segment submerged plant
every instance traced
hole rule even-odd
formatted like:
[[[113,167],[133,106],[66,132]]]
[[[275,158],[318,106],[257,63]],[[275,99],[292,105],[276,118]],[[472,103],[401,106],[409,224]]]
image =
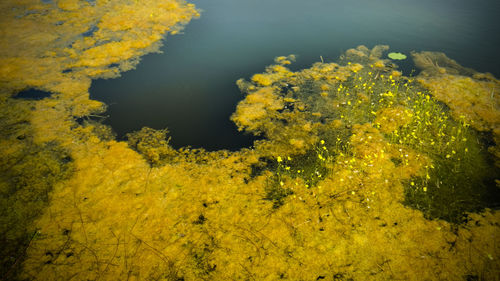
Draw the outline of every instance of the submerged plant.
[[[37,143],[33,142],[33,130],[30,126],[30,110],[25,110],[33,106],[33,102],[13,99],[6,99],[2,98],[0,105],[0,239],[2,246],[0,250],[0,279],[5,280],[14,280],[13,278],[20,269],[30,243],[37,235],[38,231],[33,225],[34,221],[41,215],[50,202],[52,191],[57,184],[69,178],[74,171],[73,160],[68,151],[55,142]]]
[[[176,151],[169,145],[170,137],[167,137],[168,129],[158,130],[153,129],[148,127],[144,127],[140,130],[132,133],[127,134],[128,145],[141,154],[142,154],[149,164],[153,166],[157,166],[160,165],[171,158],[176,154]]]
[[[483,199],[493,190],[497,197],[499,192],[492,189],[497,171],[492,167],[480,136],[470,125],[465,117],[452,115],[447,106],[434,98],[432,94],[411,77],[405,77],[387,61],[379,58],[386,48],[379,47],[372,50],[360,48],[348,52],[341,58],[340,63],[315,63],[311,68],[293,72],[281,65],[268,67],[266,73],[254,75],[250,83],[241,80],[237,83],[248,96],[239,106],[232,118],[240,128],[264,135],[268,141],[260,144],[261,148],[269,147],[269,153],[278,160],[276,164],[268,167],[275,175],[267,196],[282,205],[285,197],[293,193],[299,184],[295,179],[300,178],[300,187],[309,188],[346,168],[358,176],[362,174],[363,167],[372,167],[378,157],[389,157],[394,165],[386,167],[389,173],[398,173],[394,179],[405,187],[405,204],[420,210],[429,218],[439,218],[458,223],[466,211],[477,211],[492,204]],[[403,58],[392,52],[388,57]],[[382,145],[374,145],[375,137]],[[360,125],[365,129],[356,133]]]
[[[46,99],[11,110],[0,111],[2,127],[3,185],[9,191],[10,178],[22,173],[28,177],[17,177],[25,187],[49,187],[35,179],[42,178],[54,179],[48,208],[40,213],[19,252],[26,252],[24,263],[6,255],[7,265],[22,264],[21,280],[121,280],[136,279],[159,280],[423,280],[495,280],[499,275],[499,244],[493,238],[498,234],[500,213],[486,210],[480,214],[468,214],[463,225],[452,225],[442,220],[426,220],[421,212],[403,205],[406,191],[417,194],[410,201],[417,202],[427,217],[451,217],[434,211],[442,208],[437,202],[453,206],[462,206],[460,200],[436,201],[435,196],[444,187],[431,185],[438,180],[447,184],[454,195],[465,177],[472,188],[479,179],[469,176],[482,166],[467,167],[466,163],[492,165],[482,157],[486,154],[470,121],[453,114],[428,91],[395,69],[390,60],[381,58],[387,47],[379,46],[371,49],[362,46],[350,50],[336,63],[318,63],[303,71],[291,71],[285,67],[292,58],[283,57],[250,82],[240,80],[238,84],[247,95],[233,117],[240,129],[262,135],[251,150],[209,152],[189,148],[178,150],[170,162],[167,131],[148,129],[130,135],[129,144],[111,139],[110,132],[91,123],[58,122],[60,115],[53,114],[56,100]],[[72,173],[61,182],[57,168]],[[448,211],[453,217],[465,209],[461,207]],[[20,148],[23,142],[34,145],[33,150]],[[137,151],[150,161],[148,166]],[[9,215],[17,215],[6,208],[4,212]],[[21,159],[13,156],[31,153]],[[67,119],[74,120],[74,110]],[[36,173],[23,172],[34,168]]]

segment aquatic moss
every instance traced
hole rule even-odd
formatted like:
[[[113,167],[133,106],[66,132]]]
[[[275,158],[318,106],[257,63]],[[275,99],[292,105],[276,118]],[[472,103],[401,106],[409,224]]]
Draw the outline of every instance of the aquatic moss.
[[[0,27],[4,32],[0,45],[0,80],[4,89],[11,93],[28,88],[36,88],[46,91],[65,95],[67,103],[73,101],[76,108],[84,99],[81,97],[87,93],[92,78],[109,78],[119,76],[121,72],[135,68],[139,61],[139,56],[158,51],[165,35],[178,33],[190,20],[199,16],[199,12],[194,5],[178,0],[158,1],[154,0],[134,1],[69,1],[31,2],[3,1],[1,5]]]
[[[34,104],[30,101],[4,99],[1,104],[0,131],[0,179],[0,240],[3,246],[0,251],[0,275],[2,279],[9,280],[15,276],[19,271],[26,254],[25,252],[37,235],[37,230],[33,223],[48,205],[50,201],[50,194],[54,185],[66,179],[71,175],[72,167],[72,159],[68,151],[62,148],[54,142],[34,144],[32,130],[30,126],[30,110],[25,110]]]
[[[426,101],[427,94],[394,69],[390,61],[381,58],[388,46],[379,46],[369,49],[363,46],[347,51],[337,63],[318,63],[305,70],[293,72],[283,68],[291,58],[280,58],[261,75],[267,87],[258,81],[238,83],[247,96],[265,87],[272,88],[233,118],[241,129],[261,134],[265,139],[256,142],[253,150],[208,152],[186,148],[178,151],[175,159],[154,167],[126,143],[103,137],[103,131],[94,124],[78,124],[73,120],[103,106],[89,99],[87,92],[90,81],[77,73],[99,76],[115,75],[137,62],[129,56],[137,53],[124,47],[149,49],[149,39],[159,40],[159,35],[146,29],[132,42],[106,45],[122,52],[87,52],[85,58],[103,54],[98,60],[81,60],[80,52],[101,39],[90,36],[75,43],[75,50],[62,55],[56,50],[25,48],[29,50],[48,52],[47,58],[61,57],[81,66],[66,70],[55,66],[46,76],[40,75],[40,69],[48,70],[44,60],[25,59],[33,67],[20,71],[20,56],[6,58],[14,74],[27,74],[19,79],[7,75],[8,89],[25,86],[57,89],[61,95],[16,107],[15,112],[30,112],[29,116],[9,125],[9,141],[23,135],[32,136],[33,144],[51,150],[45,143],[55,144],[71,155],[73,172],[67,180],[54,182],[49,203],[31,227],[38,230],[26,247],[26,257],[18,279],[41,280],[158,280],[276,280],[280,279],[299,280],[343,279],[348,280],[457,280],[472,279],[495,280],[499,274],[499,246],[494,238],[498,230],[499,213],[486,209],[480,214],[466,214],[464,225],[453,225],[442,220],[426,220],[422,212],[403,205],[404,191],[415,178],[426,178],[426,168],[433,158],[420,150],[428,146],[420,144],[417,136],[425,136],[422,129],[460,128],[457,124],[441,121],[432,126],[417,122],[436,102],[402,102],[409,97]],[[157,11],[186,11],[184,2],[149,2],[125,3],[88,1],[106,11],[103,24],[114,38],[138,30],[132,24],[163,23],[168,12],[157,17]],[[277,168],[281,173],[280,187],[294,192],[281,197],[279,209],[272,200],[266,200],[268,183],[277,176]],[[89,9],[84,2],[60,1],[63,11],[76,18]],[[445,161],[438,165],[448,165],[446,143],[436,142]],[[161,137],[151,142],[144,138],[144,152],[163,142]],[[111,60],[123,62],[118,68],[100,68]],[[18,144],[1,147],[12,154],[20,150]],[[305,177],[286,175],[292,170],[304,170]],[[252,107],[265,109],[266,115],[256,115]],[[383,117],[394,120],[399,125],[390,127]],[[268,169],[252,175],[252,167]],[[189,20],[189,15],[182,14],[174,19]],[[324,169],[320,176],[314,172],[317,167]],[[425,108],[419,114],[413,106]],[[439,113],[444,107],[434,107]]]
[[[500,98],[498,98],[500,91],[500,81],[495,79],[477,80],[470,77],[450,75],[443,75],[438,78],[419,79],[418,81],[431,91],[432,95],[436,99],[445,103],[450,107],[455,118],[458,119],[462,116],[468,122],[476,129],[482,131],[488,131],[500,127]]]
[[[148,127],[143,127],[141,130],[127,134],[127,141],[129,146],[144,156],[144,157],[150,165],[155,166],[159,165],[166,162],[174,157],[176,153],[174,149],[169,145],[170,137],[167,137],[168,131],[167,129],[160,130],[156,130]]]
[[[450,115],[448,108],[435,99],[411,78],[405,77],[391,68],[381,69],[372,64],[380,59],[362,48],[348,53],[351,59],[345,66],[329,63],[316,63],[311,68],[280,76],[270,66],[261,77],[273,77],[272,82],[264,87],[257,80],[248,85],[243,81],[238,82],[240,88],[248,93],[246,99],[239,104],[233,119],[239,127],[257,133],[263,133],[273,146],[271,155],[278,160],[278,164],[268,167],[277,174],[272,184],[273,197],[282,205],[281,200],[294,192],[283,187],[283,175],[293,178],[301,177],[305,188],[318,184],[318,177],[330,174],[335,168],[339,157],[350,156],[352,161],[360,156],[365,166],[372,165],[372,159],[393,151],[393,155],[388,155],[396,165],[392,168],[398,171],[399,179],[405,186],[405,203],[424,212],[430,218],[440,218],[459,223],[465,211],[476,211],[490,205],[484,199],[486,193],[493,190],[487,186],[492,185],[495,169],[489,169],[488,156],[480,144],[480,136],[470,128],[469,119],[462,116]],[[262,109],[265,103],[253,104],[255,97],[264,91],[274,101],[289,101],[290,105],[284,106],[282,102],[278,106]],[[302,151],[293,150],[301,131],[310,134]],[[318,151],[319,146],[329,153],[327,166],[320,161],[311,161],[306,159],[327,160]],[[379,137],[391,147],[377,148],[372,146]],[[330,149],[318,142],[329,143]],[[367,128],[356,133],[359,127]],[[288,132],[288,128],[293,128],[293,133]],[[363,66],[360,62],[368,64]]]
[[[499,127],[500,121],[500,101],[499,97],[500,87],[500,82],[492,75],[488,73],[479,73],[470,68],[466,68],[462,66],[442,53],[436,52],[413,52],[412,55],[417,65],[422,71],[417,80],[421,84],[428,89],[436,99],[445,103],[449,106],[455,119],[461,118],[466,120],[471,126],[477,130],[492,133],[492,140],[497,145],[491,145],[488,149],[494,156],[495,166],[500,167],[499,145],[500,131]]]

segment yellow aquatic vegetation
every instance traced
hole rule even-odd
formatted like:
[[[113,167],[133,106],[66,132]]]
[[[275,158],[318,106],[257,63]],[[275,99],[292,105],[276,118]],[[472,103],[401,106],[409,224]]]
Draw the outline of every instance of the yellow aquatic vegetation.
[[[76,10],[76,9],[80,8],[79,1],[77,0],[59,0],[61,1],[57,1],[57,5],[60,9],[68,11]]]
[[[494,79],[482,81],[469,77],[445,74],[437,78],[421,79],[417,80],[426,87],[430,89],[433,96],[437,99],[447,104],[452,111],[455,118],[458,119],[463,115],[468,123],[475,128],[482,131],[490,131],[500,126],[500,81]]]
[[[296,60],[296,56],[292,54],[291,55],[285,56],[280,56],[275,58],[275,63],[282,65],[286,65],[290,64]]]
[[[374,67],[377,68],[384,68],[386,66],[382,60],[377,60],[379,61],[375,61],[373,64]]]
[[[390,133],[395,131],[406,125],[411,121],[412,115],[411,111],[402,106],[396,106],[396,107],[380,109],[376,114],[376,118],[374,122],[379,126],[381,131],[385,133]]]
[[[47,216],[40,219],[40,237],[30,254],[31,258],[26,261],[34,271],[28,269],[23,272],[26,276],[63,279],[82,269],[93,269],[78,274],[78,279],[101,277],[105,279],[124,278],[149,279],[153,276],[173,276],[177,274],[191,280],[198,279],[217,265],[232,264],[241,248],[247,255],[252,252],[251,244],[237,237],[237,232],[245,235],[245,230],[252,217],[244,224],[242,216],[247,208],[251,211],[262,209],[253,207],[252,193],[257,190],[244,188],[244,176],[248,171],[248,164],[241,165],[242,155],[221,153],[205,164],[183,162],[152,169],[134,152],[127,148],[126,144],[111,141],[80,149],[82,160],[76,169],[77,173],[70,182],[66,182],[57,189]],[[249,200],[246,208],[240,209],[232,203],[239,198]],[[224,255],[216,259],[219,249],[233,249],[231,255]],[[80,218],[76,220],[53,220],[58,216]],[[71,192],[67,192],[65,186],[72,186]],[[241,225],[242,230],[237,230],[234,225]],[[64,254],[55,254],[59,248]],[[231,229],[231,234],[227,236],[227,229]],[[107,266],[112,262],[119,266]],[[113,189],[120,185],[119,192]],[[226,276],[225,271],[221,271],[222,276]]]
[[[387,45],[377,45],[370,49],[363,45],[357,46],[359,47],[349,49],[344,53],[346,54],[341,55],[341,59],[344,59],[345,57],[350,58],[356,57],[359,58],[368,59],[372,61],[376,61],[380,60],[383,54],[383,52],[387,51],[390,47]]]
[[[452,120],[446,110],[422,87],[409,78],[394,70],[396,66],[377,68],[371,66],[379,57],[368,55],[373,52],[364,50],[364,55],[355,56],[356,52],[352,52],[340,57],[346,65],[336,64],[314,63],[311,68],[295,72],[288,77],[283,76],[273,82],[274,95],[290,103],[285,102],[283,109],[272,111],[272,115],[259,117],[260,123],[254,122],[251,132],[263,134],[267,140],[257,142],[254,147],[261,152],[267,151],[269,156],[274,157],[298,154],[309,166],[308,170],[295,169],[308,187],[314,184],[328,171],[328,165],[313,161],[315,146],[321,137],[328,140],[334,148],[331,153],[343,155],[356,152],[349,138],[358,124],[372,124],[374,129],[378,129],[392,146],[383,150],[392,155],[389,159],[396,164],[392,169],[405,186],[406,202],[414,207],[426,209],[426,216],[436,216],[444,218],[457,220],[461,210],[451,211],[438,215],[429,209],[439,209],[441,205],[455,204],[446,200],[461,200],[460,197],[475,203],[473,186],[484,186],[483,179],[475,183],[470,182],[488,174],[495,175],[494,171],[487,172],[485,156],[481,151],[477,137],[463,119]],[[268,190],[267,198],[273,201],[278,206],[282,204],[283,198],[290,195],[290,191],[283,187],[286,183],[286,178],[282,178],[282,173],[289,175],[289,171],[277,172],[277,178]],[[258,83],[239,80],[238,85],[248,96],[262,88]],[[440,197],[443,203],[415,202],[423,200],[436,202],[434,191],[452,190],[461,189],[458,195]],[[331,79],[340,73],[347,73],[344,80]],[[380,155],[379,153],[365,155],[371,161]],[[368,135],[364,141],[368,143],[373,136]],[[359,67],[362,63],[369,64],[369,67]],[[238,110],[233,116],[233,120],[237,120]],[[317,176],[313,169],[315,165],[318,170]],[[293,171],[295,163],[288,168]],[[327,158],[320,154],[321,161]],[[365,149],[369,152],[369,143]],[[245,99],[241,104],[248,104]],[[374,164],[367,162],[366,166]],[[477,140],[475,144],[470,140]],[[374,52],[381,54],[380,50]],[[465,207],[470,210],[475,208]]]
[[[432,259],[447,259],[457,254],[464,258],[463,253],[459,253],[452,247],[453,254],[443,251],[450,239],[456,239],[455,235],[445,231],[446,224],[442,222],[422,220],[421,213],[404,208],[400,203],[402,196],[394,196],[402,193],[402,187],[398,183],[398,175],[390,172],[394,165],[390,158],[392,152],[388,152],[386,157],[377,158],[375,164],[363,169],[364,158],[359,156],[356,161],[348,160],[348,164],[339,164],[332,174],[318,184],[317,188],[308,188],[285,181],[284,185],[293,184],[290,188],[294,192],[276,212],[284,214],[282,219],[289,229],[292,240],[284,233],[280,234],[280,242],[288,240],[287,254],[294,259],[287,264],[300,265],[304,270],[296,272],[291,266],[285,276],[291,279],[305,279],[328,275],[334,272],[334,276],[341,276],[358,279],[366,279],[368,274],[375,275],[375,280],[389,280],[402,276],[407,280],[459,278],[465,274],[462,267],[456,272],[443,271]],[[358,151],[368,153],[375,151],[381,151],[389,145],[377,131],[368,125],[357,126],[354,146],[358,147]],[[366,148],[364,139],[369,136],[373,136],[373,144]],[[317,214],[312,215],[305,210],[320,206]],[[485,257],[473,256],[474,262]],[[278,161],[287,164],[285,159],[280,157]],[[393,256],[399,256],[394,260],[388,260]],[[310,272],[317,272],[317,275],[309,275]],[[323,259],[328,255],[331,259]],[[303,263],[296,264],[300,259]],[[420,252],[424,247],[426,252]]]
[[[40,214],[50,198],[52,188],[66,177],[68,168],[77,160],[76,154],[81,148],[77,143],[85,142],[84,148],[100,144],[100,138],[90,132],[98,130],[94,126],[81,127],[74,120],[78,117],[85,117],[92,113],[96,114],[104,110],[104,105],[98,101],[90,100],[88,94],[91,78],[117,76],[119,72],[134,67],[141,55],[157,50],[166,31],[177,32],[180,27],[198,14],[193,5],[180,1],[29,1],[1,1],[0,6],[0,27],[2,31],[0,42],[0,75],[2,112],[10,115],[1,117],[2,143],[2,173],[1,186],[10,189],[2,199],[2,241],[9,245],[2,254],[2,266],[0,277],[9,279],[17,273],[27,248],[39,237],[35,226],[29,224]],[[36,101],[14,100],[10,97],[23,89],[35,88],[52,92],[50,97]],[[118,66],[95,63],[103,54],[98,54],[93,58],[88,55],[83,58],[82,53],[112,41],[114,45],[100,49],[104,53],[115,51],[114,61]],[[7,233],[5,227],[17,226],[7,240],[3,235]],[[18,115],[22,112],[26,109],[29,114],[14,122]],[[77,62],[84,59],[88,64],[83,67]],[[113,23],[111,14],[122,21]],[[4,161],[17,161],[16,166]],[[152,13],[148,9],[153,10],[157,18],[152,18]],[[5,200],[13,202],[5,205]],[[12,215],[6,215],[5,209]],[[146,12],[149,18],[143,17]]]
[[[499,167],[500,167],[500,146],[498,145],[500,142],[500,128],[495,128],[493,131],[494,140],[497,145],[489,148],[490,153],[492,153],[495,157],[496,166]]]
[[[69,0],[65,1],[53,1],[46,3],[38,1],[3,1],[0,8],[1,14],[0,27],[4,33],[0,42],[0,82],[12,92],[32,87],[75,96],[82,94],[73,88],[62,91],[58,88],[61,83],[71,84],[88,77],[116,77],[120,71],[130,70],[139,62],[138,58],[147,53],[158,51],[164,34],[170,31],[177,31],[180,27],[199,15],[194,5],[175,0],[163,1],[150,0],[146,1],[76,1]],[[109,66],[114,63],[118,66]]]
[[[471,69],[463,67],[442,53],[434,52],[416,52],[412,53],[416,65],[423,70],[416,80],[430,90],[433,96],[438,100],[443,102],[449,106],[455,119],[463,120],[474,128],[480,131],[489,131],[493,133],[493,139],[496,145],[489,148],[495,158],[498,167],[498,143],[500,123],[500,81],[488,73],[479,73]]]
[[[252,77],[252,81],[257,83],[261,85],[262,86],[270,86],[273,82],[273,81],[268,75],[262,74],[256,74]]]
[[[2,88],[0,118],[2,162],[2,203],[17,196],[14,210],[29,221],[7,216],[9,225],[20,224],[11,234],[21,241],[3,264],[2,277],[35,280],[319,280],[432,280],[493,279],[499,276],[500,249],[496,240],[498,212],[486,210],[480,214],[469,214],[465,225],[426,219],[420,211],[403,205],[406,190],[412,187],[421,195],[430,165],[460,163],[455,159],[449,160],[441,154],[456,150],[456,157],[477,146],[461,146],[449,136],[476,139],[448,119],[430,125],[426,116],[440,111],[426,95],[418,95],[407,78],[394,74],[381,57],[387,46],[360,47],[343,55],[339,63],[317,63],[308,69],[293,72],[284,67],[293,57],[280,57],[258,77],[237,82],[245,96],[232,117],[238,128],[264,136],[250,150],[208,152],[198,149],[170,149],[165,131],[145,129],[129,136],[129,143],[114,140],[105,126],[89,121],[78,123],[74,119],[104,110],[104,105],[88,98],[89,78],[114,76],[136,64],[139,56],[156,48],[161,34],[178,31],[179,26],[198,14],[193,6],[180,1],[96,1],[94,7],[86,1],[60,1],[56,4],[24,1],[18,10],[12,11],[12,3],[2,3],[2,11],[13,18],[15,11],[29,12],[17,19],[20,26],[30,30],[25,34],[44,41],[18,52],[9,48],[2,51],[1,59],[11,63],[0,68]],[[42,100],[28,101],[13,99],[11,95],[27,87],[54,90],[55,94]],[[61,32],[62,42],[76,42],[70,48],[66,43],[49,48],[55,38],[37,38],[32,26],[36,22]],[[425,130],[444,134],[437,155],[444,158],[438,163],[419,141],[431,141]],[[383,122],[383,116],[397,124],[396,129]],[[79,37],[92,26],[96,26],[91,35]],[[31,203],[31,209],[21,212],[23,202]],[[108,57],[94,50],[108,40],[102,50]],[[383,61],[384,67],[370,67],[375,61]],[[30,189],[47,200],[34,199]],[[69,21],[59,27],[53,23],[62,19]],[[124,13],[134,24],[119,17]],[[12,23],[1,18],[2,27]],[[10,36],[20,36],[10,28]]]
[[[278,110],[282,109],[284,106],[283,101],[277,96],[273,94],[274,90],[271,86],[270,87],[262,88],[255,92],[247,96],[245,102],[238,104],[235,117],[233,119],[236,123],[240,125],[240,131],[244,126],[250,130],[256,130],[261,125],[262,119],[267,118],[272,115]]]
[[[414,50],[411,54],[416,67],[422,70],[420,75],[425,76],[432,76],[436,75],[447,74],[469,76],[473,75],[477,73],[475,70],[468,68],[464,67],[459,64],[454,60],[447,57],[445,53],[439,52],[434,52],[428,51],[416,52]]]
[[[10,99],[2,95],[0,105],[0,238],[2,245],[0,252],[0,275],[4,280],[14,276],[18,269],[15,265],[20,262],[26,248],[36,232],[33,222],[45,209],[49,203],[52,186],[56,183],[69,177],[73,169],[69,152],[60,146],[56,141],[47,143],[34,143],[33,128],[29,122],[36,102],[31,101]]]
[[[289,78],[294,75],[293,74],[289,69],[284,66],[282,66],[286,64],[280,64],[276,65],[272,65],[266,68],[266,72],[253,75],[251,80],[258,86],[265,86],[263,87],[271,86],[272,84],[285,78]]]
[[[405,180],[422,174],[424,166],[428,164],[429,160],[424,156],[419,154],[411,148],[404,146],[391,144],[386,140],[378,129],[374,128],[369,124],[362,125],[353,125],[353,134],[350,140],[354,154],[362,163],[364,169],[373,169],[370,167],[375,167],[381,175],[383,171],[391,171],[395,174],[391,176],[386,176],[387,179],[396,177],[399,180]],[[394,159],[398,159],[399,165],[393,166]]]
[[[349,67],[348,67],[352,72],[356,73],[362,69],[363,69],[363,65],[359,64],[360,63],[357,63],[349,65]]]
[[[398,78],[402,76],[402,72],[400,71],[395,70],[393,71],[392,71],[390,76],[394,77],[395,79]]]
[[[150,165],[159,165],[164,162],[169,160],[176,154],[173,148],[169,146],[170,137],[167,138],[168,131],[167,129],[161,130],[156,130],[146,127],[144,127],[139,131],[127,134],[127,139],[129,146],[143,155]]]
[[[335,98],[340,90],[344,92],[341,82],[345,81],[350,77],[357,74],[364,68],[362,64],[349,62],[345,67],[335,63],[314,63],[311,68],[293,72],[282,66],[270,66],[266,68],[266,72],[252,76],[250,83],[239,79],[237,84],[243,92],[248,94],[246,99],[238,105],[237,109],[232,118],[241,130],[246,129],[250,131],[263,134],[271,139],[276,140],[275,144],[281,140],[285,146],[292,143],[292,147],[305,149],[318,140],[312,133],[304,136],[302,128],[309,128],[308,132],[314,131],[321,127],[321,123],[331,117],[331,112],[336,109],[319,103],[309,103],[314,96],[305,96],[301,85],[309,80],[321,81],[319,94],[329,102],[333,99],[333,103],[352,105],[355,101],[347,101],[343,98],[339,100]],[[273,99],[284,101],[279,107],[275,106],[272,110],[265,109],[265,102],[254,102],[256,95],[261,96],[262,89],[273,92]],[[374,54],[380,54],[380,47],[373,51],[367,50],[367,55],[373,60],[377,59]],[[269,146],[269,142],[259,142],[260,147]],[[304,111],[312,112],[311,118],[307,118]],[[286,120],[285,124],[277,120]],[[283,58],[276,58],[277,63]],[[345,93],[347,97],[350,93]]]

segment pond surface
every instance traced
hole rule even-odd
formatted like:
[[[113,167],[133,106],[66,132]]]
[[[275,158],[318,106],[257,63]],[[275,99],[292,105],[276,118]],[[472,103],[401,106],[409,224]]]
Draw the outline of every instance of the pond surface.
[[[239,0],[191,0],[202,12],[200,18],[189,23],[182,34],[167,37],[161,54],[146,55],[135,70],[123,73],[121,78],[93,81],[90,91],[92,98],[103,101],[109,106],[105,123],[111,125],[120,139],[127,133],[145,126],[157,129],[168,128],[172,137],[171,144],[175,147],[189,146],[211,150],[222,149],[235,149],[251,146],[254,137],[240,133],[229,119],[237,104],[243,97],[235,83],[238,78],[248,79],[255,73],[263,72],[276,56],[292,54],[297,55],[297,61],[290,67],[294,70],[310,66],[313,62],[320,61],[320,55],[327,62],[336,60],[341,53],[362,44],[370,48],[378,44],[390,44],[391,50],[408,54],[412,50],[441,51],[464,66],[473,68],[481,72],[490,72],[500,78],[500,46],[498,16],[500,12],[498,1],[488,0],[465,1],[461,0],[422,0],[418,1],[398,0],[375,1],[369,0]],[[400,65],[405,73],[409,75],[412,66],[408,60]]]

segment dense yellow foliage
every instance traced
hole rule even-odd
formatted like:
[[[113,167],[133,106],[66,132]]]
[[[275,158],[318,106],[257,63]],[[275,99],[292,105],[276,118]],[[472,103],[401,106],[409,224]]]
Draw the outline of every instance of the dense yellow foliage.
[[[44,2],[35,0],[25,1],[1,1],[0,6],[0,27],[2,34],[0,41],[0,80],[3,90],[11,92],[33,87],[65,95],[66,100],[77,99],[86,93],[90,83],[89,78],[106,78],[118,76],[120,72],[134,68],[144,54],[158,51],[165,33],[176,34],[186,22],[199,15],[195,7],[180,0],[159,1],[155,0],[127,1],[110,1],[106,0],[88,1],[69,0]]]
[[[357,127],[352,142],[361,153],[348,164],[339,166],[335,172],[313,189],[295,188],[295,195],[287,198],[282,208],[274,209],[269,201],[262,200],[267,180],[265,174],[250,180],[250,165],[257,161],[256,151],[243,151],[239,153],[213,153],[193,162],[181,162],[152,169],[123,143],[99,141],[80,143],[75,161],[76,170],[71,179],[56,185],[52,195],[51,205],[37,223],[38,233],[29,250],[23,274],[33,279],[121,279],[144,280],[162,278],[169,280],[182,277],[189,281],[207,278],[214,280],[241,279],[273,279],[307,280],[336,275],[357,280],[389,280],[393,279],[420,280],[460,279],[467,274],[477,274],[486,278],[494,278],[499,249],[496,242],[498,214],[486,212],[483,216],[473,216],[474,220],[457,235],[449,224],[441,221],[427,221],[419,212],[402,206],[402,188],[397,179],[409,172],[393,173],[392,153],[375,128],[366,125]],[[366,167],[362,163],[366,155],[380,152],[387,147],[386,156],[375,159],[372,166]],[[411,162],[419,168],[421,161],[412,158]],[[372,136],[373,142],[365,143],[367,136]],[[473,245],[476,250],[472,252],[466,250]]]
[[[495,129],[500,127],[500,81],[492,77],[486,80],[477,80],[470,77],[445,74],[435,78],[421,79],[419,81],[431,90],[435,98],[447,104],[451,109],[456,117],[464,116],[469,123],[475,128],[481,131],[486,131]]]
[[[239,103],[234,121],[251,130],[256,130],[259,126],[262,119],[267,118],[275,112],[283,108],[283,101],[274,95],[272,88],[267,87],[259,90],[247,96],[244,102]],[[261,80],[255,80],[255,76],[251,79],[264,86]]]
[[[433,52],[424,52],[416,53],[412,53],[417,65],[424,71],[418,80],[421,84],[430,89],[433,96],[437,99],[447,104],[450,108],[455,118],[463,118],[472,125],[471,126],[480,131],[488,131],[493,133],[494,142],[498,145],[494,147],[490,147],[490,151],[496,156],[496,165],[500,167],[500,150],[499,146],[500,134],[500,81],[488,73],[479,73],[471,69],[465,68],[461,66],[453,60],[448,58],[445,54]]]
[[[425,219],[421,212],[404,206],[404,183],[414,177],[424,177],[431,164],[428,158],[410,147],[415,140],[398,142],[389,140],[407,128],[408,138],[420,129],[420,118],[425,121],[425,114],[406,109],[411,103],[392,106],[394,89],[407,82],[389,67],[389,62],[380,58],[386,46],[369,49],[363,46],[347,51],[339,63],[316,63],[311,68],[293,72],[286,68],[294,56],[280,57],[264,73],[253,76],[250,82],[240,80],[238,84],[246,94],[232,118],[240,129],[262,134],[267,139],[256,142],[254,149],[210,152],[186,149],[174,151],[169,147],[166,132],[145,129],[129,139],[129,144],[113,140],[100,125],[89,122],[81,125],[74,118],[102,110],[103,105],[88,98],[90,78],[113,77],[135,65],[140,55],[157,49],[163,33],[175,32],[197,14],[194,6],[180,1],[96,1],[94,6],[85,1],[64,0],[49,5],[38,1],[21,1],[1,3],[1,28],[7,32],[1,43],[0,59],[2,154],[2,169],[23,180],[19,193],[12,192],[11,177],[1,177],[2,199],[27,196],[29,208],[39,213],[24,215],[29,221],[4,215],[19,212],[22,206],[2,210],[2,219],[9,218],[9,223],[28,224],[13,230],[30,234],[19,255],[14,256],[10,265],[22,264],[18,278],[37,280],[310,280],[463,280],[469,277],[496,281],[500,275],[499,212],[489,210],[469,216],[468,224],[454,225],[444,221]],[[275,176],[262,159],[275,163],[282,170],[308,174],[316,179],[289,176],[282,172],[278,185],[290,191],[278,208],[266,196]],[[15,100],[11,97],[16,91],[32,87],[53,91],[58,95],[36,101]],[[311,150],[321,171],[304,171],[287,165]],[[345,82],[364,71],[367,75],[357,88],[346,88]],[[382,79],[394,88],[380,93],[369,83]],[[29,197],[33,189],[47,192],[45,201],[39,202]],[[309,94],[300,91],[304,81],[316,81],[318,85]],[[391,108],[386,109],[371,107],[372,94]],[[423,95],[413,103],[423,108],[432,103]],[[91,36],[80,36],[93,26],[98,28]],[[363,119],[362,111],[373,115],[371,120]],[[347,119],[348,112],[360,118]]]

